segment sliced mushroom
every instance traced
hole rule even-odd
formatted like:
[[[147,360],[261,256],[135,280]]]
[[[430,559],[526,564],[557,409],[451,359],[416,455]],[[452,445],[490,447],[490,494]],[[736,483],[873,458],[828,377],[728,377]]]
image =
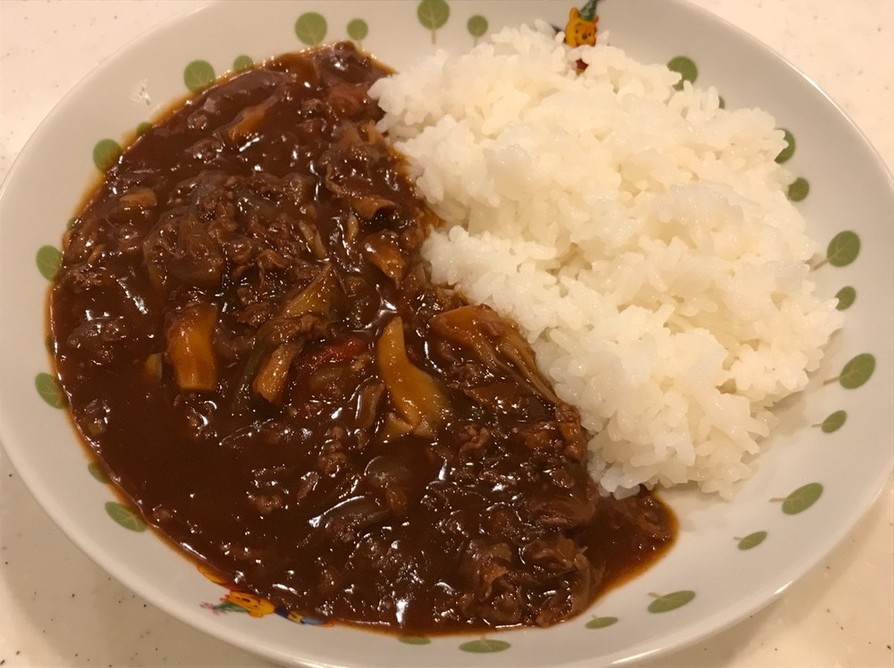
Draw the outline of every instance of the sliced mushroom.
[[[292,318],[308,314],[327,316],[332,315],[333,310],[338,307],[343,300],[343,292],[334,269],[327,263],[307,287],[286,302],[281,312],[280,317]]]
[[[304,343],[298,342],[291,342],[281,345],[273,350],[255,377],[252,386],[253,391],[271,403],[278,403],[288,379],[288,373],[295,358],[301,351]]]
[[[438,426],[448,417],[450,410],[449,402],[444,392],[436,380],[426,372],[412,364],[406,352],[402,318],[394,317],[386,326],[377,343],[376,356],[378,369],[393,404],[402,421],[418,436],[433,438]]]
[[[485,306],[468,305],[437,314],[430,322],[431,329],[437,336],[472,350],[483,364],[493,371],[508,373],[523,380],[538,394],[554,404],[560,402],[537,368],[533,351],[514,324],[498,315],[495,311]]]
[[[217,321],[217,306],[205,303],[191,303],[176,313],[166,329],[167,359],[173,368],[176,381],[182,391],[210,391],[216,389],[218,377],[218,370],[213,348],[213,337]]]
[[[227,138],[232,142],[237,143],[246,139],[256,130],[263,120],[268,110],[278,101],[278,97],[274,95],[266,99],[260,103],[244,109],[239,113],[235,120],[226,131]]]
[[[401,251],[397,235],[393,232],[384,231],[372,234],[365,239],[363,245],[364,253],[368,261],[399,286],[406,264],[406,259]]]
[[[144,361],[144,370],[147,376],[148,377],[157,382],[161,380],[163,369],[163,355],[160,353],[152,353],[147,356]]]
[[[119,204],[125,209],[143,209],[155,207],[157,204],[157,198],[155,192],[150,188],[144,187],[131,190],[123,194],[119,199]]]

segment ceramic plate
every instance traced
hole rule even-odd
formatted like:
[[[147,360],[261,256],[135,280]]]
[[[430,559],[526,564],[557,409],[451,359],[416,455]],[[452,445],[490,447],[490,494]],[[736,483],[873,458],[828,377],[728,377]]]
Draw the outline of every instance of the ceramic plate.
[[[767,441],[755,475],[729,503],[687,492],[666,495],[681,520],[680,538],[671,553],[650,571],[604,596],[585,614],[556,628],[501,632],[482,636],[400,637],[292,621],[274,613],[257,618],[222,598],[227,594],[150,532],[116,497],[91,465],[75,437],[54,380],[45,344],[45,306],[48,283],[59,260],[60,236],[87,189],[135,132],[174,101],[208,84],[216,76],[275,54],[326,41],[352,39],[398,70],[432,48],[466,49],[500,26],[539,19],[563,26],[571,3],[558,1],[348,0],[340,2],[222,2],[181,18],[145,36],[102,65],[71,92],[40,127],[11,171],[0,196],[0,437],[18,472],[49,514],[86,553],[133,590],[178,618],[227,641],[277,661],[318,666],[484,666],[609,665],[672,650],[724,628],[766,604],[820,560],[843,537],[875,499],[892,468],[892,286],[894,282],[894,186],[889,175],[854,126],[811,82],[750,37],[679,0],[601,1],[600,26],[613,42],[641,61],[672,63],[699,85],[716,85],[727,106],[761,106],[796,140],[787,165],[799,178],[791,193],[825,251],[814,270],[821,295],[837,295],[847,321],[807,391],[780,407],[781,424]]]

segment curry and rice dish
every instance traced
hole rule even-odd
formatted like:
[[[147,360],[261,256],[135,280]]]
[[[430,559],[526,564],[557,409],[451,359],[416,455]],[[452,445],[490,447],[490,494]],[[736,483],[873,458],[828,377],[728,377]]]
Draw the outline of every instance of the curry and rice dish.
[[[613,298],[624,283],[605,269],[613,252],[617,270],[632,279],[632,240],[675,249],[676,264],[687,266],[685,212],[668,196],[659,202],[668,237],[618,221],[618,207],[639,201],[628,181],[646,186],[664,175],[663,193],[674,191],[673,170],[659,159],[651,177],[642,161],[621,160],[615,207],[607,205],[603,157],[593,152],[594,178],[580,185],[556,168],[557,155],[505,120],[507,110],[527,128],[544,129],[559,150],[570,139],[559,108],[581,91],[554,96],[548,87],[632,71],[632,92],[674,111],[674,74],[642,72],[612,54],[602,63],[596,46],[572,51],[544,31],[502,32],[475,49],[473,61],[421,62],[417,71],[396,75],[347,43],[282,56],[213,85],[169,114],[126,149],[65,235],[63,261],[49,299],[51,338],[59,376],[78,430],[120,489],[152,526],[221,582],[300,615],[415,634],[554,624],[580,613],[601,593],[646,568],[671,547],[676,519],[648,488],[694,480],[706,490],[724,492],[753,447],[716,441],[717,412],[729,422],[731,410],[710,393],[657,379],[666,397],[631,385],[649,375],[646,364],[625,356],[622,339],[635,342],[640,360],[675,359],[680,384],[708,368],[698,352],[733,370],[739,357],[718,360],[717,346],[740,342],[760,357],[762,333],[730,332],[732,318],[710,303],[709,256],[687,274],[692,300],[675,296],[674,280],[664,286],[677,311],[639,279],[648,300],[608,305],[582,288]],[[813,329],[798,352],[784,350],[801,375],[778,363],[786,391],[796,391],[837,322],[798,280],[809,242],[782,244],[792,257],[768,259],[786,277],[772,299],[796,332],[801,315]],[[707,385],[749,415],[726,429],[740,440],[765,434],[768,406],[785,393],[770,378],[763,394],[738,376],[714,373]],[[759,150],[737,149],[742,168],[781,185],[785,179],[761,162],[779,148],[771,125]],[[616,229],[596,226],[590,235],[560,223],[538,227],[538,216],[582,223],[575,190]],[[464,65],[471,104],[450,108],[451,84],[437,77]],[[694,215],[702,229],[732,205],[710,194]],[[559,202],[541,181],[544,169],[562,179]],[[659,423],[668,404],[692,432]],[[752,257],[767,251],[748,232],[739,231]],[[764,210],[787,225],[789,213],[774,199]],[[714,248],[717,257],[735,256],[734,238]],[[510,63],[512,76],[486,69]],[[580,295],[597,309],[587,316]],[[713,173],[724,175],[719,153]],[[514,91],[500,97],[500,81]]]

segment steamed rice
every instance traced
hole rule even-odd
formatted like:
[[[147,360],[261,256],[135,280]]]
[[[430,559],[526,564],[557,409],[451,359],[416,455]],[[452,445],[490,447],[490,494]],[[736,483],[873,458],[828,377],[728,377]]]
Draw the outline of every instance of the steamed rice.
[[[773,160],[786,144],[771,115],[756,109],[723,110],[716,89],[674,88],[680,76],[663,66],[638,64],[617,48],[603,44],[571,50],[547,26],[504,30],[466,55],[449,58],[443,51],[374,86],[371,92],[386,113],[379,126],[409,159],[420,191],[447,224],[432,234],[424,248],[435,281],[456,285],[473,301],[486,303],[518,322],[560,397],[578,407],[589,433],[593,474],[605,490],[621,494],[642,484],[668,486],[694,481],[702,490],[727,496],[752,470],[752,459],[772,424],[771,405],[804,387],[821,360],[823,346],[842,320],[834,301],[816,297],[808,263],[816,248],[805,232],[805,222],[785,195],[792,176]],[[588,65],[580,75],[575,71],[578,58]]]

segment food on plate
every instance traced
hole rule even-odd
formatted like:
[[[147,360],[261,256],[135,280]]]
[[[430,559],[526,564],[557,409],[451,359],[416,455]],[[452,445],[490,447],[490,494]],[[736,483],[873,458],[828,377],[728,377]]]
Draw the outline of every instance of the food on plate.
[[[556,623],[583,611],[598,594],[658,558],[672,542],[676,526],[671,512],[646,490],[623,499],[601,495],[588,471],[586,439],[575,407],[560,398],[538,370],[533,352],[513,321],[430,280],[419,249],[436,219],[419,198],[400,158],[375,127],[383,114],[366,92],[388,70],[347,43],[280,57],[214,85],[176,109],[137,139],[111,168],[65,235],[62,263],[51,293],[51,341],[61,382],[78,429],[116,484],[147,520],[257,615],[276,610],[330,620],[420,633]]]
[[[408,158],[418,189],[446,224],[433,231],[422,248],[436,282],[455,285],[474,302],[487,304],[516,322],[559,398],[577,407],[589,437],[592,472],[604,490],[622,495],[640,486],[697,484],[701,490],[729,496],[752,471],[754,457],[773,423],[772,405],[805,387],[831,335],[843,322],[834,299],[816,296],[809,263],[816,249],[801,215],[785,196],[792,177],[774,158],[787,146],[771,115],[756,109],[724,109],[716,89],[697,89],[663,65],[643,65],[606,43],[569,49],[549,26],[503,30],[465,55],[434,54],[373,86],[370,92],[387,114],[377,125]]]

